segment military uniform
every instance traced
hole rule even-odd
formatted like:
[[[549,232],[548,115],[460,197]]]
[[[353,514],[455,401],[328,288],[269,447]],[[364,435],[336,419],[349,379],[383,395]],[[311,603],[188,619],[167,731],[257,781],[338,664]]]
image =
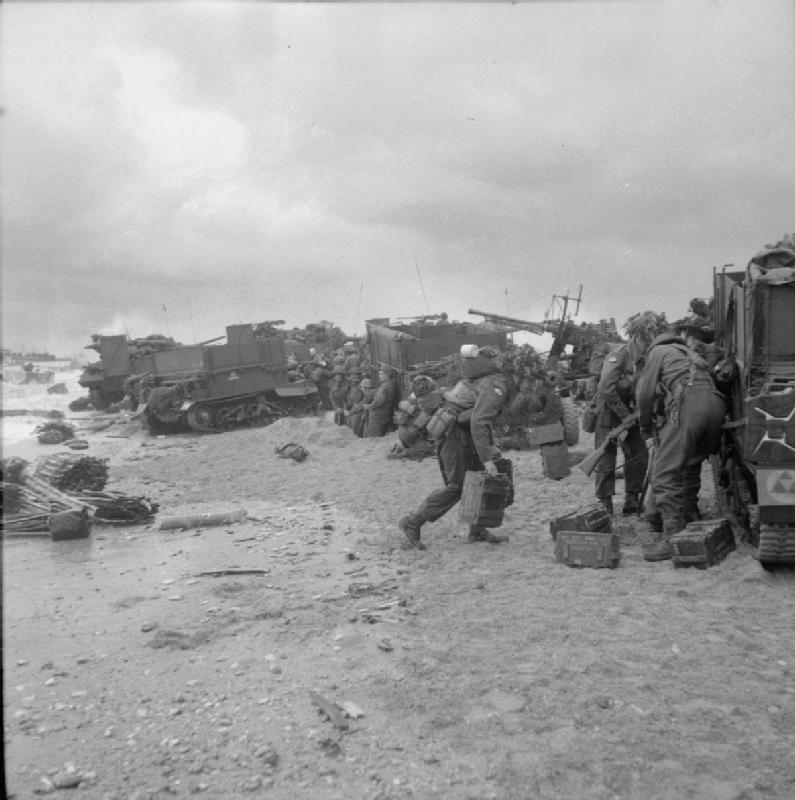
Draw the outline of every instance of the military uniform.
[[[595,429],[595,447],[600,447],[612,430],[633,413],[634,399],[634,383],[636,372],[642,360],[633,343],[629,341],[605,356],[594,400],[597,417]],[[625,500],[624,513],[630,514],[637,511],[648,465],[648,452],[639,427],[636,423],[628,430],[626,435],[620,443],[624,457]],[[612,513],[612,497],[615,493],[615,476],[617,449],[616,440],[612,439],[596,468],[595,493],[598,500]]]
[[[509,402],[510,395],[508,378],[493,367],[489,367],[487,374],[470,378],[477,395],[473,408],[461,413],[458,418],[440,438],[437,444],[437,456],[444,483],[443,487],[431,492],[416,511],[401,520],[399,525],[410,544],[420,549],[425,549],[420,542],[420,528],[422,524],[438,520],[459,502],[462,495],[465,476],[467,471],[483,470],[485,462],[492,462],[501,455],[494,443],[494,422]],[[484,530],[472,526],[469,541],[506,541],[506,537],[492,535]]]
[[[388,431],[391,425],[397,392],[397,387],[393,377],[387,376],[378,386],[372,400],[368,405],[368,419],[365,434],[366,438],[376,438],[383,437]]]
[[[638,377],[636,396],[641,430],[652,435],[654,417],[659,398],[664,397],[664,421],[658,432],[658,442],[652,474],[652,489],[657,509],[662,516],[663,542],[659,550],[660,558],[669,557],[668,537],[684,528],[686,487],[694,485],[696,469],[700,472],[702,461],[718,449],[726,410],[725,398],[715,387],[707,362],[673,334],[663,334],[653,341],[646,355],[646,363]]]

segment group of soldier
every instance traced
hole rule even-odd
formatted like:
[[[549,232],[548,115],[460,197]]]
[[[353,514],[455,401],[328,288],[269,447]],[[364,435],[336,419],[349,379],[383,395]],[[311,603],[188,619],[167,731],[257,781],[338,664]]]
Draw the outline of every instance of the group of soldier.
[[[396,373],[391,367],[374,365],[364,357],[359,347],[353,342],[346,342],[340,349],[326,353],[318,353],[315,348],[310,349],[311,361],[306,363],[299,374],[300,365],[295,358],[288,359],[288,365],[294,372],[294,376],[300,375],[313,382],[317,388],[320,410],[333,411],[336,424],[349,426],[357,436],[363,438],[380,438],[395,428],[394,413],[397,405],[399,392]]]
[[[700,516],[698,500],[702,462],[718,449],[726,410],[726,391],[730,378],[730,362],[717,347],[708,320],[694,313],[670,326],[663,315],[648,311],[636,314],[625,323],[628,341],[594,359],[595,391],[593,401],[595,446],[608,442],[594,482],[597,499],[611,516],[614,512],[617,449],[620,445],[624,455],[625,494],[622,515],[644,514],[653,535],[643,549],[643,558],[654,563],[673,557],[671,537]],[[462,375],[470,397],[461,404],[461,391],[442,391],[432,379],[421,375],[414,379],[412,397],[422,406],[422,397],[437,395],[437,402],[425,410],[429,430],[440,405],[453,412],[434,437],[444,486],[431,492],[414,510],[401,518],[398,525],[407,546],[423,550],[422,525],[436,521],[460,501],[467,470],[481,470],[495,475],[501,454],[499,433],[507,418],[521,419],[521,407],[540,413],[546,400],[556,395],[536,366],[517,372],[516,359],[494,347],[461,347]],[[477,526],[470,526],[468,541],[500,543],[507,539]]]
[[[714,343],[714,334],[706,317],[694,313],[668,326],[664,316],[647,311],[635,315],[626,322],[627,342],[605,356],[594,398],[596,447],[610,439],[595,478],[596,499],[612,515],[617,446],[623,450],[625,495],[621,514],[632,515],[642,511],[657,539],[644,547],[643,557],[649,561],[662,561],[673,557],[672,536],[700,517],[698,502],[703,461],[718,450],[727,406],[726,392],[731,379],[731,363]]]

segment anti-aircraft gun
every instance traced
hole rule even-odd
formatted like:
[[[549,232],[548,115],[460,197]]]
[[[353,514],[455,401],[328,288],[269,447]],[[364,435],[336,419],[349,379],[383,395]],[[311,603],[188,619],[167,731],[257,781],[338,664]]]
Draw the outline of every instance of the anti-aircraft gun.
[[[713,270],[716,341],[735,364],[729,394],[729,421],[725,424],[720,453],[712,459],[715,475],[716,491],[721,512],[729,516],[736,531],[755,548],[755,555],[764,567],[795,563],[795,236],[788,236],[775,245],[768,245],[755,255],[744,271],[727,271],[727,267]]]
[[[614,319],[602,320],[597,324],[585,323],[577,325],[571,320],[564,317],[559,320],[539,322],[529,321],[470,308],[468,313],[482,316],[486,322],[490,323],[509,333],[523,331],[540,335],[547,333],[552,334],[553,341],[546,359],[546,369],[558,371],[561,384],[560,391],[563,396],[583,397],[587,395],[594,368],[593,363],[623,341],[618,333]],[[570,345],[571,351],[565,352]]]

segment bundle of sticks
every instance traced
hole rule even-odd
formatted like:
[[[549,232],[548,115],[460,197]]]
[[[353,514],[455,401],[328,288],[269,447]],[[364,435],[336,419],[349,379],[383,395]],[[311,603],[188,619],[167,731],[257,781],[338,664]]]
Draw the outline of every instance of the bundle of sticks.
[[[3,530],[12,533],[48,531],[48,519],[51,514],[61,511],[87,509],[94,521],[109,524],[133,524],[152,520],[160,507],[146,497],[131,497],[118,492],[109,492],[85,488],[64,491],[42,477],[52,473],[52,463],[49,469],[37,469],[35,475],[24,469],[27,464],[20,459],[3,461],[4,472],[2,476],[8,480],[3,483]]]
[[[35,469],[35,476],[64,491],[72,492],[89,491],[100,491],[104,489],[108,479],[108,461],[104,459],[71,453],[56,453],[39,462]]]

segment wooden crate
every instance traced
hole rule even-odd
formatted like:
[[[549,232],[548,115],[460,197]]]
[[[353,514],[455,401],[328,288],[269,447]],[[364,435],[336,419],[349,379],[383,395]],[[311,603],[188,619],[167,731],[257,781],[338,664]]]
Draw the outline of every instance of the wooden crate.
[[[550,521],[549,525],[551,537],[556,540],[557,533],[562,530],[575,531],[606,532],[612,532],[612,519],[601,504],[595,504],[566,515],[558,517]]]
[[[465,524],[486,527],[499,527],[502,523],[506,506],[513,495],[513,490],[507,475],[490,476],[483,472],[467,471],[464,482],[462,495],[459,505],[459,521]]]
[[[563,425],[559,422],[527,428],[528,439],[530,446],[539,446],[547,444],[561,442],[564,438]]]
[[[540,449],[541,453],[543,473],[545,477],[555,480],[561,479],[571,474],[568,457],[568,448],[564,442],[541,445]]]
[[[621,560],[620,539],[617,533],[559,530],[555,539],[555,553],[556,561],[570,566],[583,567],[602,567],[613,568],[617,567]]]
[[[703,569],[720,563],[729,553],[735,549],[735,542],[730,523],[727,519],[718,519],[714,520],[702,520],[689,523],[684,530],[672,536],[670,541],[674,551],[672,561],[676,567],[683,567],[692,566]]]

